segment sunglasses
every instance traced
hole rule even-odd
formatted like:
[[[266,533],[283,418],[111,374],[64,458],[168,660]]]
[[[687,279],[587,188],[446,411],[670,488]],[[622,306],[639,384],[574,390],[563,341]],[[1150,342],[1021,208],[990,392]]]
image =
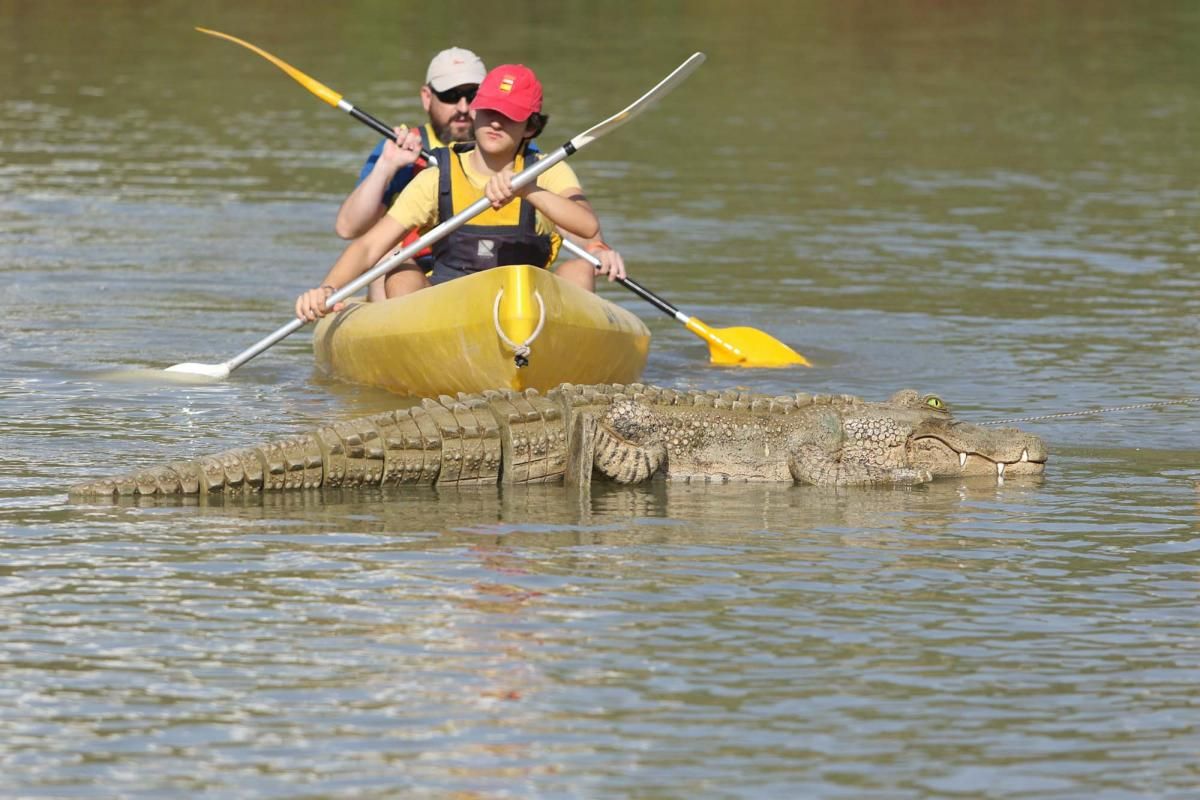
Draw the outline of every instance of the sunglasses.
[[[461,99],[465,98],[469,103],[474,100],[478,90],[478,85],[463,85],[443,91],[438,91],[429,86],[429,88],[441,103],[452,105],[456,105]]]

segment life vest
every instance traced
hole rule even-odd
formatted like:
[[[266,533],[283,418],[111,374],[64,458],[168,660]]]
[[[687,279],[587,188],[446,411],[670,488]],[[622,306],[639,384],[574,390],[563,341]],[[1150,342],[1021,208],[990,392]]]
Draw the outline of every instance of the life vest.
[[[436,284],[498,266],[524,264],[545,267],[552,263],[557,251],[558,237],[537,233],[536,208],[518,197],[498,210],[489,208],[432,246],[434,265],[430,280]],[[438,222],[444,222],[485,196],[483,191],[471,185],[460,159],[474,148],[474,143],[464,143],[434,151],[439,171]],[[521,172],[529,149],[516,157],[513,170]]]
[[[422,151],[431,152],[432,144],[431,124],[427,123],[418,129],[422,144]],[[413,229],[401,240],[400,247],[406,247],[417,241],[421,234],[419,230]],[[423,156],[419,156],[412,166],[412,172],[408,182],[429,164]],[[415,255],[414,259],[427,259],[432,255],[431,247],[426,247]],[[423,268],[428,269],[428,266],[423,264]]]
[[[421,147],[423,152],[432,153],[436,147],[444,147],[440,143],[435,146],[432,128],[432,123],[427,123],[418,129],[421,141]],[[420,155],[413,164],[414,176],[429,164],[423,155]]]

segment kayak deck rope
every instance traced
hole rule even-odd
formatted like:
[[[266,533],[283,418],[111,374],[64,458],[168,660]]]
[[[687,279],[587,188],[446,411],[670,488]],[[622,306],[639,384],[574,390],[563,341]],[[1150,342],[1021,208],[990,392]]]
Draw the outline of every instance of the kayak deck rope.
[[[1200,396],[1180,399],[1127,405],[1083,411],[1067,412],[1035,416],[1018,417],[982,422],[977,424],[984,425],[995,425],[1019,422],[1027,422],[1096,415],[1119,411],[1154,408],[1176,405],[1183,405],[1200,403]]]
[[[499,318],[499,308],[505,289],[501,287],[498,291],[493,305],[493,319],[496,332],[501,340],[514,354],[514,363],[519,368],[528,366],[531,349],[530,345],[540,334],[543,328],[545,320],[545,306],[539,291],[535,290],[534,295],[539,307],[539,319],[537,325],[531,335],[522,343],[518,344],[510,339],[503,330]]]

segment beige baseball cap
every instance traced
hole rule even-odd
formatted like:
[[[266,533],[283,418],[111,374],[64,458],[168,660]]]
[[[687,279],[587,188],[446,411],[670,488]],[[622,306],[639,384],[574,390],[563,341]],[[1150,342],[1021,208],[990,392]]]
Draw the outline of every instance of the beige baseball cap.
[[[425,82],[436,91],[443,91],[465,84],[480,84],[487,72],[482,60],[473,52],[464,48],[452,47],[438,53],[430,62]]]

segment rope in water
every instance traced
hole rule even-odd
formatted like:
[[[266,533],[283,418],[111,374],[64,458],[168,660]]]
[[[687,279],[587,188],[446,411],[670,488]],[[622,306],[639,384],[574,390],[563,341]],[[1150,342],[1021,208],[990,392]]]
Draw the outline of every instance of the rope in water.
[[[1067,412],[1035,416],[1018,417],[982,422],[977,424],[984,425],[995,425],[1019,422],[1027,422],[1096,415],[1119,411],[1154,408],[1175,405],[1182,405],[1200,403],[1200,396],[1181,399],[1119,406],[1083,411]]]

